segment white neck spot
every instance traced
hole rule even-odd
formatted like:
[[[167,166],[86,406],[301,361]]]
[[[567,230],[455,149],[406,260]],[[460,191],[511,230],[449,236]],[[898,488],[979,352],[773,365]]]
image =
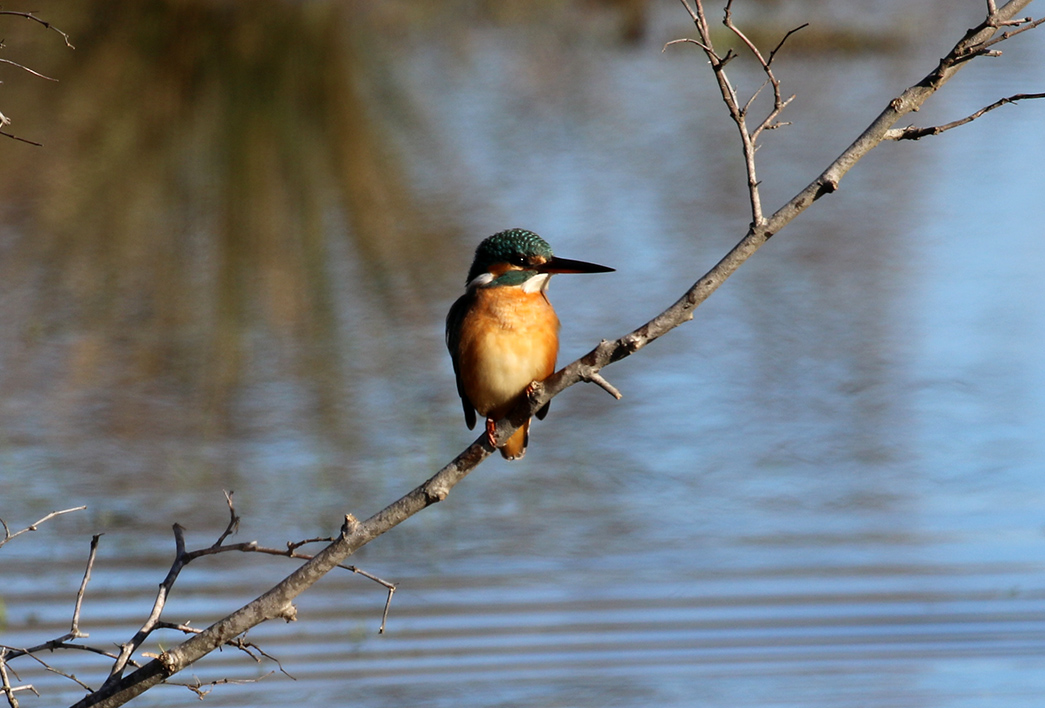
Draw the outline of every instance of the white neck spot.
[[[467,284],[466,289],[470,290],[484,286],[493,281],[495,277],[491,272],[483,272]]]
[[[533,293],[545,291],[549,285],[550,279],[550,274],[546,273],[540,273],[523,282],[521,286],[522,290],[527,293]]]

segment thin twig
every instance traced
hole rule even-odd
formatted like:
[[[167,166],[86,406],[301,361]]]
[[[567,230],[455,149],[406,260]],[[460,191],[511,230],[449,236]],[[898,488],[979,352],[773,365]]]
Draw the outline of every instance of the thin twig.
[[[24,65],[14,61],[3,58],[0,58],[0,63],[3,63],[17,67],[35,76],[49,81],[58,82],[58,79],[44,75]]]
[[[692,7],[687,0],[680,0],[693,20],[700,40],[692,42],[702,48],[708,58],[720,90],[721,96],[740,134],[748,177],[749,196],[753,224],[761,224],[764,220],[757,184],[754,159],[756,133],[749,131],[746,120],[746,114],[751,102],[741,106],[735,89],[725,71],[726,63],[736,56],[730,49],[724,57],[720,57],[714,49],[706,13],[702,0],[693,0]],[[761,63],[765,64],[758,52],[742,32],[735,30],[739,37],[756,55]],[[731,27],[731,2],[727,2],[725,13],[725,20],[727,27]]]
[[[0,647],[8,651],[9,660],[25,656],[30,656],[39,661],[35,654],[45,651],[50,652],[61,649],[84,651],[113,659],[117,659],[117,654],[108,650],[83,644],[70,643],[68,634],[31,647],[18,648],[2,645]]]
[[[4,531],[4,538],[0,540],[0,547],[16,537],[24,533],[37,530],[40,525],[58,516],[72,512],[85,510],[87,505],[80,506],[51,512],[34,523],[19,531],[11,533],[7,524],[0,518],[0,523],[3,527]],[[5,135],[7,133],[0,133]]]
[[[142,625],[132,638],[120,646],[120,652],[110,671],[109,675],[101,689],[118,681],[132,656],[154,629],[158,623],[169,593],[186,562],[186,556],[184,534],[184,527],[176,523],[173,527],[176,546],[175,558],[165,578],[160,585],[150,613]]]
[[[304,545],[315,543],[329,543],[334,541],[336,537],[315,537],[313,538],[305,539],[300,541],[292,542],[287,542],[287,551],[294,551]]]
[[[1017,35],[1035,28],[1045,22],[1045,18],[1034,19],[1027,17],[1002,23],[998,23],[1002,26],[1014,26],[1018,28],[1007,31],[992,39],[981,44],[977,51],[981,51],[989,47],[1007,40]]]
[[[150,614],[132,638],[120,646],[120,651],[101,690],[116,683],[122,676],[133,655],[154,630],[165,628],[174,628],[193,633],[201,631],[184,625],[173,625],[160,619],[167,600],[182,569],[192,561],[200,557],[230,552],[258,553],[310,561],[314,556],[298,552],[300,545],[312,542],[329,542],[335,539],[311,539],[294,543],[288,543],[285,549],[262,547],[255,541],[224,545],[224,540],[237,529],[241,520],[235,510],[231,491],[223,491],[229,511],[229,522],[213,545],[192,551],[186,550],[185,529],[179,523],[173,526],[176,547],[175,558],[164,580],[160,586]],[[383,632],[392,595],[396,589],[396,585],[351,565],[339,564],[336,566],[363,576],[384,586],[388,591],[380,632]],[[242,638],[230,637],[223,644],[240,647],[249,646],[279,664],[278,660],[271,657],[253,644],[245,643]],[[280,615],[289,621],[295,618],[294,608],[289,605],[283,608]],[[346,519],[346,527],[352,527],[351,522],[358,524],[350,514]],[[280,664],[280,671],[286,672]]]
[[[681,38],[673,40],[667,42],[662,49],[662,52],[666,51],[669,46],[682,43],[690,43],[695,45],[707,52],[714,54],[714,50],[696,39],[686,37],[688,38]]]
[[[70,631],[71,638],[84,638],[90,635],[79,630],[79,620],[83,598],[90,579],[93,566],[96,556],[99,540],[102,534],[95,534],[92,538],[87,566],[80,586],[78,591],[76,597]]]
[[[19,703],[14,694],[23,691],[30,691],[39,697],[40,695],[32,684],[26,684],[19,686],[13,686],[9,679],[7,661],[8,649],[5,647],[0,647],[0,690],[6,697],[10,708],[19,708]]]
[[[892,129],[886,132],[884,139],[897,141],[904,140],[917,140],[927,136],[933,136],[966,124],[1001,106],[1008,104],[1014,104],[1021,100],[1045,98],[1045,93],[1025,94],[1021,93],[1001,99],[961,119],[937,126],[923,127],[909,126],[904,128]]]
[[[225,539],[230,535],[238,531],[240,519],[236,513],[232,499],[234,491],[230,490],[223,490],[230,515],[230,519],[226,528],[213,545],[213,547],[220,547]]]
[[[384,634],[386,626],[391,603],[393,595],[396,590],[396,585],[389,585],[385,604],[382,616],[382,620],[377,634]]]
[[[205,684],[200,682],[198,678],[194,684],[167,681],[166,684],[188,688],[201,700],[211,693],[214,687],[221,685],[236,685],[241,684],[256,683],[271,675],[273,671],[258,677],[249,679],[220,679],[209,682]],[[210,686],[210,689],[203,690],[203,686]]]
[[[93,691],[92,687],[88,684],[81,680],[73,674],[68,673],[56,668],[43,660],[34,654],[29,654],[28,656],[40,664],[46,671],[59,675],[72,681],[88,692]]]
[[[766,62],[767,67],[771,65],[776,55],[782,48],[785,43],[792,35],[809,26],[809,23],[803,23],[803,24],[788,31],[773,50],[770,52],[768,60]]]
[[[269,654],[254,643],[246,640],[244,636],[229,639],[224,645],[241,650],[257,663],[261,663],[261,658],[268,659],[276,664],[280,672],[292,679],[297,679],[285,669],[279,659]],[[200,634],[203,630],[184,623],[174,623],[161,621],[156,624],[156,630],[164,629],[178,631],[186,634]],[[156,658],[157,654],[143,653],[146,657]]]
[[[66,45],[70,48],[75,49],[69,40],[69,35],[45,21],[37,17],[31,12],[24,12],[0,10],[0,15],[4,15],[22,17],[38,23],[44,27],[56,32],[63,37]],[[40,73],[22,64],[8,59],[0,58],[0,63],[5,63],[14,66],[40,78],[56,82],[59,80]],[[0,130],[0,135],[21,142],[42,148],[42,143],[31,140]],[[10,119],[0,113],[0,126],[4,126],[10,123]],[[0,41],[0,49],[4,45]]]
[[[789,38],[809,24],[804,24],[788,31],[781,39],[766,58],[758,47],[733,21],[732,0],[727,0],[724,8],[723,23],[743,44],[758,63],[766,79],[742,105],[725,71],[725,64],[736,55],[730,49],[722,59],[715,51],[712,42],[706,13],[702,0],[680,0],[694,21],[700,40],[688,39],[671,41],[665,47],[675,43],[688,42],[699,46],[707,55],[718,83],[723,100],[740,134],[747,176],[748,192],[753,226],[763,226],[766,220],[763,212],[755,159],[758,148],[758,140],[763,131],[775,129],[788,124],[777,120],[779,115],[795,96],[784,99],[780,89],[780,82],[773,72],[772,63]],[[762,120],[752,128],[748,125],[748,113],[766,86],[772,86],[773,105]]]
[[[4,131],[0,131],[0,136],[4,136],[15,140],[39,147],[43,147],[43,144],[30,140],[23,138],[19,136],[8,133]]]
[[[609,393],[612,396],[618,400],[622,398],[620,391],[616,388],[599,373],[592,373],[586,380],[599,386]]]
[[[76,48],[71,44],[69,35],[46,21],[39,18],[32,12],[24,12],[0,10],[0,15],[6,15],[22,17],[31,21],[34,21],[42,25],[42,26],[55,32],[62,36],[67,47],[74,49]]]
[[[0,648],[0,686],[11,708],[18,708],[19,704],[14,694],[15,690],[10,681],[7,671],[7,667],[6,658],[7,652],[6,648]]]

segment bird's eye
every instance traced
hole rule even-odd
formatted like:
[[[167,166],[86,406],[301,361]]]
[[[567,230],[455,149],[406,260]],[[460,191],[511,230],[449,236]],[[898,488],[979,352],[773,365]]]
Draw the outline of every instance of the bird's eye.
[[[509,258],[509,262],[514,265],[519,266],[527,266],[528,262],[525,256],[521,254],[514,254]]]

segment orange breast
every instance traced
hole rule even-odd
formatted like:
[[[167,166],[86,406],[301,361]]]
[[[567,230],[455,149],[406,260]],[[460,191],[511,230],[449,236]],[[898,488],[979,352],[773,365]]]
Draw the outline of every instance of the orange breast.
[[[462,324],[459,352],[459,361],[462,381],[466,394],[480,414],[497,418],[506,414],[517,397],[532,381],[545,379],[554,371],[558,348],[559,322],[552,307],[542,292],[526,293],[515,287],[493,287],[478,289],[475,304],[466,315]]]

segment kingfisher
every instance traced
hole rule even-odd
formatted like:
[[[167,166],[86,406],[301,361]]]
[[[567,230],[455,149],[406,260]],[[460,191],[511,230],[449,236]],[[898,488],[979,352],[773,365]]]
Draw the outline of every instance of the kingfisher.
[[[493,447],[496,421],[507,415],[522,396],[528,395],[531,382],[544,380],[554,372],[558,350],[559,320],[546,295],[551,275],[558,273],[592,273],[613,272],[611,268],[587,262],[555,257],[549,244],[535,233],[522,229],[509,229],[488,237],[478,245],[466,282],[466,292],[451,307],[446,320],[446,344],[451,357],[467,426],[471,430],[476,424],[476,412],[486,417],[486,438]],[[522,458],[526,451],[530,422],[529,418],[499,450],[508,461]],[[542,420],[549,410],[549,402],[535,414]]]

